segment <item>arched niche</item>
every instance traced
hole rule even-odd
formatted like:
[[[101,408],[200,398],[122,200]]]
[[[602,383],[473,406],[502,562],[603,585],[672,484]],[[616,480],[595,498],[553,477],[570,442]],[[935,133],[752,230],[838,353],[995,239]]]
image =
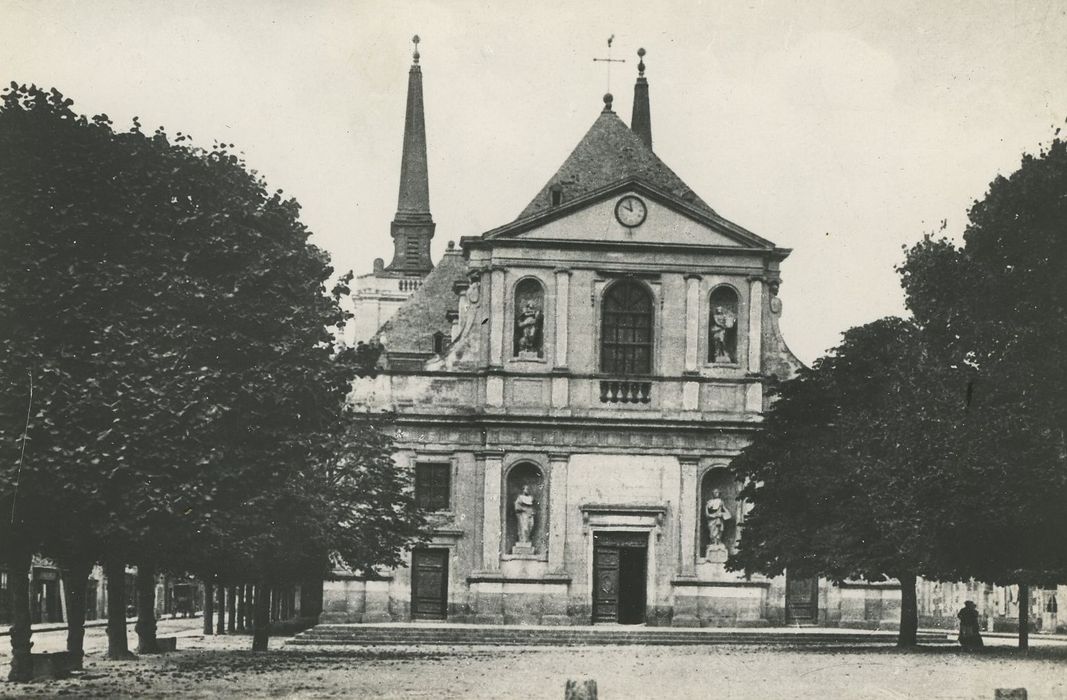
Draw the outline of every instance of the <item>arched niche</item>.
[[[704,558],[712,541],[709,512],[709,504],[715,497],[716,492],[728,517],[723,516],[722,525],[721,542],[729,553],[733,553],[736,549],[739,519],[743,516],[738,498],[738,485],[729,469],[723,466],[707,469],[701,480],[699,512],[700,528],[700,556]]]
[[[527,278],[518,282],[514,289],[514,310],[513,357],[521,359],[540,359],[544,357],[544,329],[545,289],[539,280]]]
[[[738,357],[739,296],[733,288],[723,285],[712,290],[709,301],[708,334],[708,362],[720,364],[737,364]]]
[[[508,470],[506,478],[506,502],[505,553],[510,555],[543,557],[547,553],[548,515],[547,492],[543,470],[535,463],[524,461],[516,464]],[[528,541],[521,540],[523,518],[530,518]]]

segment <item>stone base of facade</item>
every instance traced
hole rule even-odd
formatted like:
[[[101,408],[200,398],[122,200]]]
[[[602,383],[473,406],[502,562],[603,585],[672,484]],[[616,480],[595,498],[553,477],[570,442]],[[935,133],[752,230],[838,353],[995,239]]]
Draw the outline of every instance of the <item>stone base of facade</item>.
[[[476,572],[450,593],[445,621],[489,625],[591,625],[593,608],[587,590],[577,591],[570,578],[564,575],[547,575],[539,578],[509,579],[497,572]],[[791,625],[785,613],[785,585],[783,579],[748,581],[713,581],[692,577],[678,577],[670,580],[669,597],[659,604],[649,600],[644,625],[679,627],[760,627]],[[409,584],[392,578],[368,579],[349,577],[325,581],[322,623],[367,623],[404,622],[419,618],[412,613]],[[851,583],[835,586],[822,582],[819,587],[817,618],[812,623],[827,627],[892,630],[899,627],[900,591],[896,585]]]

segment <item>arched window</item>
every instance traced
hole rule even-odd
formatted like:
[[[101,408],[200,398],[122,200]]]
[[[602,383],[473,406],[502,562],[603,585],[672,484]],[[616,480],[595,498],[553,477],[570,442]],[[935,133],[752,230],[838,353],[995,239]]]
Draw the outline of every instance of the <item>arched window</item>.
[[[601,326],[601,372],[619,375],[635,375],[652,374],[653,322],[653,301],[651,293],[641,284],[633,281],[619,281],[609,287],[603,299]]]
[[[710,296],[708,358],[711,363],[738,363],[738,296],[734,290],[724,285],[713,290]]]
[[[701,481],[700,518],[700,557],[708,556],[710,547],[718,546],[725,547],[726,551],[732,553],[736,547],[738,521],[740,516],[737,495],[737,485],[728,469],[724,468],[712,468],[705,473]]]
[[[543,329],[544,321],[544,288],[536,279],[524,279],[515,286],[514,297],[514,339],[513,356],[522,359],[542,358],[544,354]]]
[[[544,555],[547,550],[547,494],[541,469],[535,463],[523,462],[512,467],[508,472],[506,480],[506,494],[505,552],[512,555],[529,557]]]

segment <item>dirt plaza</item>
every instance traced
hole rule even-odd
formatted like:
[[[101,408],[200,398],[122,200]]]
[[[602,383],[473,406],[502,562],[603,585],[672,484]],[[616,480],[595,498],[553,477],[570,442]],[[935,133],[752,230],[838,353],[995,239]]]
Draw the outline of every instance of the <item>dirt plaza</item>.
[[[478,646],[287,647],[283,638],[272,639],[270,652],[252,653],[248,636],[202,637],[196,620],[160,621],[160,633],[178,635],[179,652],[119,663],[103,660],[103,628],[88,629],[85,671],[80,677],[45,683],[0,685],[0,697],[186,697],[511,698],[561,698],[567,678],[595,678],[601,698],[701,698],[718,696],[744,700],[810,697],[851,699],[914,698],[965,699],[992,698],[996,688],[1026,687],[1031,700],[1067,697],[1067,643],[1036,638],[1028,655],[1016,651],[1010,638],[990,638],[986,654],[968,655],[950,645],[901,652],[890,646],[860,648],[738,645],[694,646],[490,647]],[[35,652],[62,649],[63,631],[35,634]],[[8,662],[5,646],[0,665]]]

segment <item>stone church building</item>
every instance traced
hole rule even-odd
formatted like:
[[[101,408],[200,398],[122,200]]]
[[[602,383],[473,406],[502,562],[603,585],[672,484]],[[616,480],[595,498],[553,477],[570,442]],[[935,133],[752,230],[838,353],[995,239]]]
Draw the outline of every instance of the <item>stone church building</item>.
[[[724,567],[744,528],[745,509],[727,467],[759,429],[771,384],[790,378],[800,366],[780,334],[780,268],[791,252],[721,216],[664,163],[654,150],[648,84],[641,59],[629,127],[607,94],[587,133],[513,221],[459,242],[432,265],[429,246],[435,231],[429,204],[421,70],[417,51],[410,72],[398,209],[391,228],[395,249],[393,261],[358,279],[356,340],[375,338],[385,347],[378,376],[357,381],[352,400],[366,410],[396,412],[397,462],[414,470],[416,497],[433,515],[433,541],[411,552],[409,566],[372,578],[341,571],[325,584],[324,623],[427,619],[485,623],[587,624],[604,622],[683,626],[811,624],[890,627],[899,619],[899,589],[891,584],[831,585],[824,581],[789,577],[745,579]]]

